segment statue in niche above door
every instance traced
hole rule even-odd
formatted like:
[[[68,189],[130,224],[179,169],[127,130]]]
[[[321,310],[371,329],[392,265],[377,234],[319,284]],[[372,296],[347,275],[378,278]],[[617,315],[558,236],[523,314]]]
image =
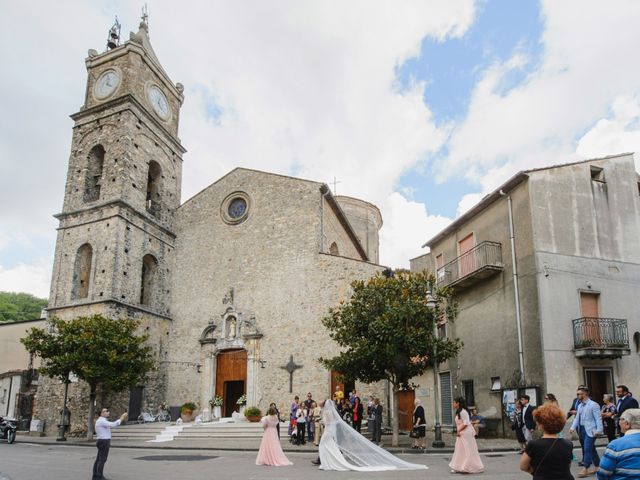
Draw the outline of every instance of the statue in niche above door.
[[[234,316],[229,316],[226,320],[227,331],[226,332],[225,338],[229,340],[231,340],[235,339],[236,335],[237,324],[237,320]]]

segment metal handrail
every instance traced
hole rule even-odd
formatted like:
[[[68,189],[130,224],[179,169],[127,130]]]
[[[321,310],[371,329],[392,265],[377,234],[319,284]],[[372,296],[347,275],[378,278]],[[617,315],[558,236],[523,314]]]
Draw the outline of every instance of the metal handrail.
[[[448,285],[481,269],[488,266],[499,267],[503,267],[502,259],[501,242],[483,241],[470,250],[464,253],[437,270],[437,281],[438,285]]]
[[[629,349],[629,343],[627,321],[626,319],[591,317],[583,317],[573,320],[574,350],[589,348],[602,349]]]

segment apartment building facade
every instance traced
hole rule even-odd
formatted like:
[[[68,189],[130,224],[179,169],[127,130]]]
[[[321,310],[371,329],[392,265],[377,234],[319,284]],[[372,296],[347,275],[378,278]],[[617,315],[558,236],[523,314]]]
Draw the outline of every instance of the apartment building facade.
[[[442,334],[460,338],[465,344],[457,358],[439,366],[438,375],[442,424],[452,423],[451,397],[463,396],[488,417],[500,420],[499,432],[509,431],[504,416],[513,406],[514,397],[525,392],[531,395],[533,403],[539,403],[546,392],[553,392],[563,405],[571,403],[577,385],[584,384],[591,388],[594,400],[601,401],[603,393],[613,393],[616,384],[627,384],[632,391],[640,391],[640,306],[635,298],[640,294],[640,184],[632,153],[521,172],[514,176],[425,244],[431,252],[411,260],[412,271],[433,271],[438,285],[452,287],[459,306],[458,318],[445,321],[440,328]],[[417,383],[433,386],[431,372]],[[435,403],[432,396],[424,402],[431,405],[431,419]]]

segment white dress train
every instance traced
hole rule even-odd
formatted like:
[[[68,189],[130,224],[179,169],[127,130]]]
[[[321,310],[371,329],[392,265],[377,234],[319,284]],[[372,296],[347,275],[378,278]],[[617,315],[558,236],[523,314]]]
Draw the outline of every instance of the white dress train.
[[[341,419],[331,400],[326,400],[321,417],[326,426],[319,445],[320,469],[342,471],[377,471],[400,470],[427,469],[427,466],[420,464],[413,464],[400,459],[368,440]]]

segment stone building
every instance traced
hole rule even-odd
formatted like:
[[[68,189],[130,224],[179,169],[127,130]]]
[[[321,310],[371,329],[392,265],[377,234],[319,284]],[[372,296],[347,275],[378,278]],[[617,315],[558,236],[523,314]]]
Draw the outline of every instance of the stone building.
[[[357,199],[334,196],[325,184],[238,167],[187,201],[181,204],[181,179],[183,147],[177,134],[184,87],[168,78],[151,47],[145,21],[129,40],[100,54],[90,49],[86,64],[88,75],[84,105],[75,115],[63,209],[60,215],[48,313],[65,319],[94,314],[138,319],[154,350],[158,367],[145,382],[126,395],[99,397],[98,401],[111,404],[114,411],[129,410],[131,416],[164,402],[178,406],[187,401],[197,402],[203,411],[214,394],[223,396],[227,416],[240,395],[247,394],[247,403],[264,409],[272,400],[284,407],[294,393],[326,397],[335,387],[335,378],[318,363],[319,356],[332,356],[338,351],[320,322],[330,308],[348,297],[352,280],[367,278],[381,270],[378,262],[378,229],[383,225],[378,207]],[[47,430],[53,429],[61,402],[62,386],[50,380],[41,385],[36,404],[36,416],[46,420]],[[72,422],[82,427],[87,392],[77,383],[71,393]]]
[[[511,409],[511,394],[530,393],[533,402],[539,403],[546,392],[554,393],[564,408],[575,397],[576,385],[585,384],[592,390],[594,400],[601,402],[603,393],[614,393],[615,384],[626,384],[635,392],[640,392],[640,306],[633,300],[640,290],[640,185],[632,153],[521,172],[510,179],[426,243],[431,252],[411,261],[411,269],[435,272],[438,284],[452,287],[460,307],[458,318],[441,325],[441,334],[460,338],[465,344],[459,356],[439,367],[441,417],[445,425],[452,424],[451,397],[463,396],[492,417],[501,420],[503,411]],[[420,384],[430,387],[434,381],[431,372]],[[425,399],[433,420],[434,399]]]

